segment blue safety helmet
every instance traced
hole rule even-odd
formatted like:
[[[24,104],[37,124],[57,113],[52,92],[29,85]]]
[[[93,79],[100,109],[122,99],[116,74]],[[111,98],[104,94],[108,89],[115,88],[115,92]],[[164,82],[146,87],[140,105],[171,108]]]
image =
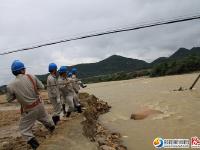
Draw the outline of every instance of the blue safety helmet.
[[[71,71],[73,73],[71,74],[76,74],[78,70],[76,69],[78,68],[73,67]]]
[[[57,65],[54,63],[50,63],[49,66],[49,72],[51,72],[55,70],[57,71]]]
[[[68,75],[68,77],[72,77],[72,72],[69,72]]]
[[[67,66],[61,66],[59,70],[59,73],[67,73]]]
[[[12,73],[13,72],[20,71],[24,69],[25,69],[24,63],[20,62],[22,61],[16,60],[15,61],[14,60],[11,66]]]

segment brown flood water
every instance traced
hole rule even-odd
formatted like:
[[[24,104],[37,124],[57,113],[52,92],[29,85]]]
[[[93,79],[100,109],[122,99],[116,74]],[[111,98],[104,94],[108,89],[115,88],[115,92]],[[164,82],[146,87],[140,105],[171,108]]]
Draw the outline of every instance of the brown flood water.
[[[108,102],[112,107],[111,112],[104,115],[101,118],[102,123],[107,127],[111,129],[119,132],[122,134],[124,143],[128,148],[130,150],[151,150],[155,149],[152,143],[156,137],[169,138],[185,138],[189,139],[193,136],[200,136],[200,90],[200,80],[193,91],[173,91],[181,86],[185,88],[189,88],[197,76],[197,73],[184,75],[172,76],[153,78],[142,78],[124,81],[109,82],[105,83],[90,84],[85,91],[95,95],[100,98]],[[160,114],[153,115],[143,120],[130,120],[130,117],[133,112],[137,112],[147,108],[158,110],[164,112]]]

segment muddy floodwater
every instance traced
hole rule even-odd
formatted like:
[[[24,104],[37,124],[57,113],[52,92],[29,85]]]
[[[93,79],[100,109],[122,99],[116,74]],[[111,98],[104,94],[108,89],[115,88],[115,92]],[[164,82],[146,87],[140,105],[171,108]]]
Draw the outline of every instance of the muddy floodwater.
[[[155,149],[152,143],[156,137],[169,138],[185,138],[189,139],[193,136],[200,136],[200,80],[193,91],[185,90],[187,91],[175,91],[181,86],[184,88],[189,88],[194,80],[199,75],[196,73],[192,74],[172,76],[154,78],[142,78],[130,80],[110,82],[104,83],[90,84],[85,91],[95,95],[100,98],[108,102],[112,107],[111,112],[106,114],[101,117],[101,121],[105,126],[122,134],[124,143],[130,150],[151,150]],[[141,111],[147,109],[147,108],[164,112],[162,113],[153,115],[149,117],[142,120],[131,120],[130,117],[132,113]]]

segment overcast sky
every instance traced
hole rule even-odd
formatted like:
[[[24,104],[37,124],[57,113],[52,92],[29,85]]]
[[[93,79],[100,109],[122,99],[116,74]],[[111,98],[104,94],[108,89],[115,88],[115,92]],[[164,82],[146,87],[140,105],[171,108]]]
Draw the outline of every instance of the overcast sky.
[[[200,0],[0,0],[0,52],[22,48],[33,45],[75,36],[110,29],[117,27],[131,26],[146,22],[151,22],[157,20],[171,18],[178,16],[182,16],[194,14],[200,14]],[[99,61],[111,55],[116,54],[128,57],[140,59],[150,62],[155,59],[161,56],[168,56],[174,52],[180,47],[191,48],[195,46],[200,46],[200,20],[156,27],[140,30],[109,35],[81,40],[37,49],[38,50],[12,54],[4,56],[0,56],[0,84],[7,84],[9,79],[13,77],[10,71],[10,66],[13,60],[19,59],[26,63],[28,73],[39,74],[47,73],[47,67],[50,62],[54,62],[59,65],[71,65],[81,63],[87,63]]]

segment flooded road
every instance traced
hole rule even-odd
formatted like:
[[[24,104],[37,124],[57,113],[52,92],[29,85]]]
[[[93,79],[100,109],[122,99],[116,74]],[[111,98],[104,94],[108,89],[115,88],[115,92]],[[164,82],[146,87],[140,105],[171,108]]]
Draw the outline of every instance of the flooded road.
[[[102,123],[107,127],[113,130],[117,131],[121,133],[123,137],[124,143],[130,150],[148,150],[155,149],[152,144],[153,140],[157,137],[168,138],[187,138],[189,139],[193,136],[200,136],[200,110],[199,112],[200,104],[200,83],[199,81],[193,91],[173,91],[181,86],[185,88],[189,88],[197,76],[199,74],[186,74],[188,75],[169,76],[165,77],[153,78],[142,78],[124,81],[109,82],[105,83],[90,84],[85,91],[95,95],[100,98],[108,102],[112,107],[111,112],[104,115],[101,118]],[[143,120],[129,120],[132,113],[145,109],[148,108],[158,110],[164,113],[159,114],[151,116]]]

